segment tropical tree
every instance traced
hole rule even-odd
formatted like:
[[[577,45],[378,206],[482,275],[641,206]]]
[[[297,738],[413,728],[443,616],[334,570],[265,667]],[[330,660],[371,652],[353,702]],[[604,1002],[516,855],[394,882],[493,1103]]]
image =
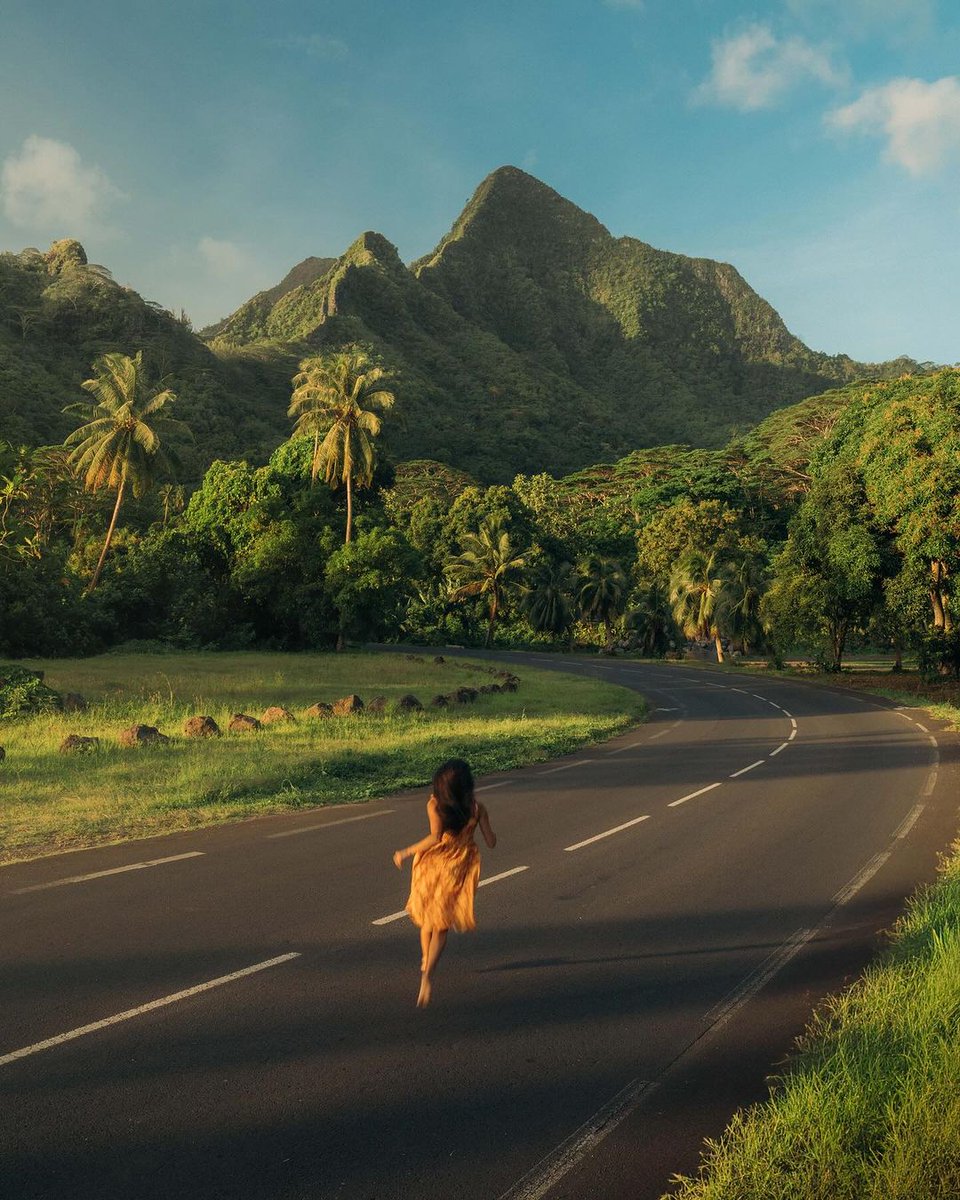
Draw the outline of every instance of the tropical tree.
[[[559,636],[570,631],[575,618],[574,598],[577,588],[577,576],[571,564],[565,561],[560,563],[547,563],[540,568],[531,580],[525,595],[524,606],[525,615],[534,630]]]
[[[721,568],[723,584],[718,600],[718,623],[731,638],[745,653],[762,645],[764,633],[761,615],[761,601],[766,589],[764,546],[758,539],[750,538],[742,545],[738,553]]]
[[[582,615],[590,622],[603,624],[607,646],[611,645],[613,623],[623,612],[628,586],[627,576],[618,560],[598,555],[592,555],[580,563],[578,570],[579,580],[578,599]]]
[[[484,645],[488,648],[492,643],[494,627],[503,606],[504,599],[525,564],[525,556],[512,545],[509,534],[495,518],[482,521],[478,533],[466,533],[461,540],[461,553],[448,563],[446,570],[455,587],[454,598],[486,597],[488,606],[488,626]]]
[[[376,462],[374,440],[380,433],[382,421],[368,406],[385,410],[391,408],[396,397],[387,385],[386,373],[361,351],[353,349],[305,360],[296,376],[288,416],[295,418],[294,434],[312,437],[311,486],[322,471],[327,483],[335,490],[342,481],[346,487],[347,511],[345,543],[349,543],[352,535],[352,494],[354,485],[361,488],[372,483]]]
[[[96,588],[112,540],[121,504],[128,488],[139,498],[150,488],[159,467],[175,464],[175,456],[161,441],[161,433],[178,429],[188,431],[183,423],[161,415],[163,409],[177,398],[169,388],[152,389],[146,381],[141,352],[132,357],[114,352],[101,355],[93,364],[94,376],[80,385],[95,398],[93,402],[78,402],[67,406],[63,411],[84,416],[87,421],[66,437],[64,445],[72,448],[68,460],[88,491],[95,493],[104,488],[115,489],[116,498],[101,553],[87,591]]]
[[[640,652],[646,657],[664,657],[671,646],[675,645],[677,631],[670,604],[667,588],[656,580],[635,589],[630,598],[624,618],[625,630],[632,634],[638,643]]]
[[[718,664],[723,662],[723,654],[720,621],[722,611],[721,600],[728,582],[716,551],[710,552],[694,548],[684,555],[676,565],[670,576],[669,598],[675,620],[686,637],[698,639],[714,639]]]

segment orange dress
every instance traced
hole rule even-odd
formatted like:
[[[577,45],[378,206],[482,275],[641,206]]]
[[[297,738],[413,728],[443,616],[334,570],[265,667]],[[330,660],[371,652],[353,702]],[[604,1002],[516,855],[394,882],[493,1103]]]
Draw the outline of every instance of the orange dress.
[[[412,864],[411,889],[406,909],[416,925],[433,929],[454,929],[460,932],[475,930],[474,899],[480,875],[481,859],[474,837],[479,818],[478,809],[460,833],[445,831],[438,842],[415,856]]]

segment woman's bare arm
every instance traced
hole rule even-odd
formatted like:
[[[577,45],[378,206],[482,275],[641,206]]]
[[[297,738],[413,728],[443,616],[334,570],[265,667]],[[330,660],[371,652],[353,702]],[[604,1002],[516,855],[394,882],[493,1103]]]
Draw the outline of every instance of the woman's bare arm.
[[[394,852],[393,860],[398,869],[402,866],[404,859],[415,855],[431,847],[440,841],[443,829],[441,820],[435,799],[432,794],[427,804],[427,813],[430,826],[430,833],[416,843],[403,849]]]
[[[491,849],[495,847],[497,843],[497,838],[495,833],[492,828],[486,807],[482,804],[478,802],[478,822],[486,845]]]

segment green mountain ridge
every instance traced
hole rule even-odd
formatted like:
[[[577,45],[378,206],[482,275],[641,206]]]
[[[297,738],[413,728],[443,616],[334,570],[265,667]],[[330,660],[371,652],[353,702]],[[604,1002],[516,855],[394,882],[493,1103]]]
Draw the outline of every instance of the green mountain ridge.
[[[407,267],[384,235],[366,231],[338,258],[310,257],[202,334],[89,265],[78,242],[57,242],[45,256],[34,250],[0,256],[0,438],[30,444],[61,440],[71,425],[60,409],[74,399],[96,353],[144,348],[156,372],[169,376],[179,398],[176,415],[192,426],[196,442],[187,450],[185,478],[193,480],[213,458],[245,457],[260,463],[290,431],[286,415],[291,379],[303,357],[348,345],[363,345],[395,375],[398,401],[385,426],[385,442],[393,459],[438,459],[488,482],[508,480],[517,472],[565,474],[648,447],[678,442],[716,448],[780,408],[861,377],[883,377],[917,369],[908,358],[876,366],[815,353],[791,334],[777,313],[727,264],[662,251],[630,237],[614,238],[598,220],[519,169],[504,166],[486,178],[435,251]]]

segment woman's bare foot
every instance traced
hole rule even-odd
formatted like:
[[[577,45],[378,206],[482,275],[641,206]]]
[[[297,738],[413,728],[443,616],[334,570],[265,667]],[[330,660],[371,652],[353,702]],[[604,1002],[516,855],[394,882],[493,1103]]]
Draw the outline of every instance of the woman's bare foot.
[[[430,979],[426,974],[422,974],[419,992],[416,1004],[418,1008],[426,1007],[430,1003],[432,990]]]

